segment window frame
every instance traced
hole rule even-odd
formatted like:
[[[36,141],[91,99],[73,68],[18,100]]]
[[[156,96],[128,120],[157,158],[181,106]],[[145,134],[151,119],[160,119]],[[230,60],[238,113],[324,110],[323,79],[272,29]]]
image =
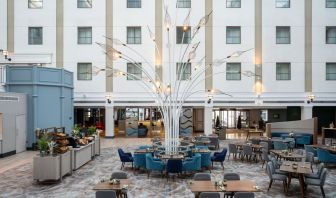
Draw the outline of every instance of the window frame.
[[[93,35],[92,26],[78,26],[77,29],[77,44],[80,45],[92,45],[92,39]],[[82,30],[83,29],[90,29],[91,31],[91,37],[80,37],[80,30]],[[90,38],[90,42],[86,43],[88,42],[82,43],[80,42],[81,38],[85,38],[85,40],[89,38]]]
[[[242,66],[241,62],[227,62],[226,65],[226,81],[241,81],[241,70]],[[239,72],[229,72],[228,67],[229,69],[229,65],[238,65],[239,67]],[[235,73],[237,76],[237,74],[239,75],[239,79],[234,78],[231,76],[235,76]],[[229,77],[230,75],[231,77]]]
[[[177,0],[176,4],[176,8],[191,8],[191,0]],[[179,6],[180,4],[178,3],[182,3],[182,5],[190,5],[188,6]]]
[[[291,1],[289,0],[275,0],[275,7],[278,8],[290,8],[291,6]],[[288,1],[288,7],[279,7],[277,6],[279,2],[285,2]]]
[[[92,79],[92,63],[90,62],[78,62],[77,65],[77,81],[91,81]],[[89,73],[83,74],[84,73],[79,73],[79,67],[84,65],[89,66],[90,70]],[[79,77],[82,75],[88,75],[87,77],[82,79]],[[90,77],[88,78],[87,78],[88,76]]]
[[[142,8],[142,0],[125,0],[127,1],[126,4],[126,8]],[[139,7],[130,7],[130,4],[131,6],[133,2],[134,5],[137,3],[139,2],[138,6],[139,4]]]
[[[28,45],[43,45],[43,27],[39,26],[32,26],[28,27]],[[34,41],[37,39],[35,38],[32,40],[31,39],[31,31],[32,29],[36,29],[37,28],[41,30],[41,40],[40,38],[41,42],[39,43],[32,42],[30,41]]]
[[[226,0],[226,8],[241,8],[241,0]],[[239,7],[232,7],[232,2],[237,2],[235,1],[239,1]],[[231,6],[227,6],[229,5],[229,1]]]
[[[237,44],[241,44],[241,26],[226,26],[226,44]],[[239,28],[239,42],[237,43],[231,42],[229,43],[228,40],[229,36],[228,38],[228,34],[230,27],[231,29],[235,28]],[[236,38],[234,37],[229,37],[232,38]]]
[[[336,30],[336,26],[326,26],[326,44],[336,44]],[[328,34],[328,30],[330,29],[334,29],[335,33],[335,37],[331,37],[329,38],[334,38],[335,40],[335,42],[330,43],[329,41],[328,43],[328,37],[329,39]]]
[[[141,62],[135,62],[137,63],[135,64],[131,62],[127,62],[126,67],[126,73],[127,71],[126,80],[129,81],[138,81],[142,80],[142,67],[143,67]],[[137,70],[141,72],[138,73],[132,73],[129,71],[130,66],[132,66]],[[135,79],[137,78],[129,75],[128,74],[136,75],[140,75],[139,78],[140,79]],[[141,69],[136,66],[136,64],[137,64],[141,66]]]
[[[327,8],[336,8],[336,0],[326,0],[325,3],[325,7]],[[328,4],[328,3],[332,2],[334,3],[334,7],[329,7]]]
[[[275,35],[276,40],[276,44],[280,44],[281,46],[281,44],[286,45],[291,44],[291,27],[289,26],[276,26],[276,37]],[[283,29],[287,28],[286,29],[288,28],[289,31],[287,32],[289,32],[288,43],[286,42],[287,43],[278,42],[278,31],[278,27],[279,29]],[[284,37],[279,37],[280,38],[286,38]]]
[[[192,66],[190,62],[177,62],[176,65],[176,79],[179,81],[188,81],[192,75]],[[178,69],[181,67],[183,67],[184,66],[183,73]],[[184,65],[182,64],[186,64]]]
[[[43,0],[28,0],[28,9],[43,9]],[[31,3],[34,2],[41,2],[41,7],[31,7]]]
[[[190,44],[191,42],[191,26],[188,26],[186,31],[183,30],[183,27],[185,26],[176,26],[176,44]],[[180,36],[178,36],[178,33],[182,33],[182,35]],[[185,32],[184,39],[183,36],[183,32]],[[183,37],[183,41],[182,39]]]
[[[291,63],[289,62],[276,62],[276,81],[290,81],[291,79]],[[288,73],[278,73],[279,67],[282,65],[286,65],[284,64],[288,65]],[[281,74],[288,74],[288,79],[284,79],[280,78]],[[279,79],[278,77],[279,74]]]
[[[329,65],[334,66],[335,67],[335,71],[336,69],[336,62],[327,62],[326,65],[325,69],[326,67],[326,79],[325,77],[326,81],[336,81],[336,73],[328,73],[328,69],[327,69]],[[334,75],[335,75],[335,78],[333,79],[328,78],[328,75],[331,75],[329,74]]]
[[[142,43],[142,27],[140,26],[127,26],[126,29],[126,38],[127,44],[137,45],[141,45]],[[137,37],[135,35],[135,30],[139,28],[140,30],[140,42],[138,43],[135,42]],[[133,32],[134,36],[132,37],[127,36],[129,35],[129,30],[130,30],[133,29]],[[129,42],[132,40],[133,40],[133,42]],[[131,38],[133,39],[128,39]]]
[[[81,8],[79,9],[83,8],[85,9],[89,8],[89,9],[93,7],[93,5],[92,0],[77,0],[77,8]],[[80,7],[81,3],[80,5],[80,2],[86,2],[90,3],[90,7]]]

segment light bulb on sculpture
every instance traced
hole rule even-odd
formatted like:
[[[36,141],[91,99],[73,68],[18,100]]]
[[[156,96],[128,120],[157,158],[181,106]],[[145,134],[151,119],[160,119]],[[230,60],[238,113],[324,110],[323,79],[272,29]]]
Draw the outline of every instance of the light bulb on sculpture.
[[[175,48],[172,44],[171,33],[174,27],[168,10],[168,6],[165,6],[164,21],[163,28],[166,32],[167,39],[161,39],[167,42],[166,45],[159,44],[166,47],[168,61],[161,62],[161,67],[170,68],[167,72],[168,78],[161,79],[155,72],[155,65],[151,64],[154,61],[148,61],[142,54],[118,39],[105,37],[112,42],[112,43],[125,50],[133,52],[131,56],[127,53],[122,53],[122,49],[114,49],[112,45],[97,43],[104,51],[104,52],[110,59],[115,60],[120,59],[126,62],[130,62],[145,76],[140,79],[137,75],[120,70],[106,68],[106,71],[110,70],[114,73],[118,73],[122,72],[122,76],[137,78],[146,91],[152,96],[161,114],[164,125],[165,137],[164,147],[167,154],[174,154],[178,153],[180,124],[178,119],[181,115],[182,110],[187,100],[196,93],[205,98],[209,104],[213,101],[214,95],[226,95],[232,97],[231,95],[217,89],[213,89],[205,90],[204,88],[200,90],[194,90],[199,88],[200,83],[204,83],[205,78],[206,79],[226,72],[217,72],[210,75],[205,75],[207,70],[212,68],[221,66],[228,59],[234,57],[238,57],[250,50],[240,51],[235,52],[226,57],[205,65],[205,55],[200,60],[194,61],[197,57],[198,49],[200,42],[192,42],[196,39],[200,29],[206,25],[212,13],[212,11],[200,19],[198,23],[192,30],[191,36],[188,36],[188,44],[181,46],[179,55],[171,54]],[[185,40],[188,31],[190,27],[190,10],[184,21],[182,26],[183,32],[181,41]],[[149,38],[154,44],[156,49],[155,52],[163,61],[163,56],[157,48],[158,44],[155,38],[155,34],[147,27],[149,34]],[[194,66],[193,71],[188,76],[184,76],[191,62]],[[177,69],[176,74],[171,68],[176,68],[175,62],[181,63]],[[139,59],[145,64],[141,65]],[[177,61],[173,58],[179,57]]]

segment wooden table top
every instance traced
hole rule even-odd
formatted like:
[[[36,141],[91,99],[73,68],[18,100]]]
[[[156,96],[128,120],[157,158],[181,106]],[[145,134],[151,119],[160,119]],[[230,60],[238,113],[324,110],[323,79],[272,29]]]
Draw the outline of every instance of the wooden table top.
[[[280,170],[283,171],[293,173],[304,174],[308,174],[312,173],[311,170],[309,161],[308,163],[304,162],[296,162],[288,161],[284,161],[282,165],[280,166]],[[297,164],[297,168],[295,169],[293,168],[293,164]]]
[[[133,152],[136,153],[140,154],[151,153],[155,151],[152,149],[137,149]]]
[[[224,186],[225,190],[224,191],[227,192],[256,192],[261,191],[255,187],[256,185],[257,184],[253,181],[249,180],[235,180],[233,181],[227,181],[225,182],[226,186]],[[216,186],[215,187],[215,182],[211,181],[192,181],[191,185],[190,183],[190,188],[192,192],[197,192],[195,193],[202,192],[221,192],[223,191],[220,187]]]
[[[162,155],[158,155],[158,158],[165,160],[173,159],[177,159],[182,160],[186,157],[185,156],[181,154],[170,155],[168,154],[164,154]]]
[[[130,180],[128,179],[120,179],[120,184],[110,184],[109,181],[103,182],[96,184],[96,186],[92,189],[95,190],[120,190],[122,189],[124,185],[128,185],[130,184]]]
[[[236,143],[234,144],[238,147],[242,147],[244,145],[250,146],[255,149],[260,149],[264,147],[262,146],[257,144],[253,144],[249,145],[246,143]]]
[[[332,146],[322,145],[312,145],[314,148],[318,148],[330,151],[331,152],[336,153],[336,146]]]
[[[197,153],[209,153],[212,152],[208,149],[193,149],[192,152]]]
[[[301,158],[299,159],[306,158],[304,157],[306,156],[295,153],[289,153],[287,154],[285,153],[281,150],[270,150],[270,152],[275,154],[276,155],[280,156],[281,158],[290,159],[294,159]]]

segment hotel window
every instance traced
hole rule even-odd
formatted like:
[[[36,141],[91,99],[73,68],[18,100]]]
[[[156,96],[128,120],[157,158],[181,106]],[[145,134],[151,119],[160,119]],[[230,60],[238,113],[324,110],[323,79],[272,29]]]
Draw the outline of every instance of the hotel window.
[[[127,27],[127,44],[141,44],[141,27]]]
[[[176,7],[179,8],[191,8],[191,0],[177,0],[177,2]]]
[[[28,30],[28,44],[31,45],[42,45],[43,43],[43,28],[41,27],[29,27]]]
[[[176,71],[177,79],[182,81],[189,80],[189,79],[191,76],[191,63],[177,63],[176,66]]]
[[[240,44],[241,42],[241,28],[239,27],[227,27],[226,30],[226,43],[229,44]]]
[[[77,66],[77,80],[92,80],[92,63],[78,63]]]
[[[326,8],[336,8],[336,0],[326,0]]]
[[[28,0],[28,8],[34,9],[43,8],[43,0]]]
[[[241,0],[227,0],[226,3],[226,7],[229,8],[241,8]]]
[[[290,44],[291,41],[290,36],[290,27],[286,26],[277,26],[276,29],[276,44]]]
[[[141,80],[142,78],[142,64],[140,63],[127,63],[127,74],[130,74],[128,75],[127,76],[127,80]]]
[[[141,0],[127,0],[127,8],[141,8]]]
[[[227,63],[226,66],[226,80],[241,80],[241,63]]]
[[[92,27],[78,27],[78,44],[92,44]]]
[[[183,26],[179,26],[177,27],[176,28],[176,44],[189,44],[191,40],[191,27],[187,26],[185,30]],[[184,32],[184,36],[183,34]]]
[[[92,8],[92,0],[77,0],[77,7],[80,8]]]
[[[276,8],[290,8],[290,0],[276,0]]]
[[[336,63],[326,63],[326,80],[336,80]]]
[[[334,27],[326,27],[326,43],[329,44],[336,44],[336,26]]]
[[[290,63],[276,63],[276,80],[291,80],[291,72],[290,65],[291,67]]]

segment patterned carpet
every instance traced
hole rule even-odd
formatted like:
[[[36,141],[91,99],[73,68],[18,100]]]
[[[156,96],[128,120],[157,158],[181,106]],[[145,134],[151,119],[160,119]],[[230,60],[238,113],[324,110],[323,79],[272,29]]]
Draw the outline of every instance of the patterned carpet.
[[[119,170],[121,164],[117,152],[117,148],[110,148],[102,149],[101,155],[94,160],[88,163],[75,172],[70,176],[65,177],[61,183],[51,184],[38,184],[33,181],[32,172],[32,164],[28,163],[18,168],[12,169],[4,173],[0,174],[0,197],[80,197],[95,197],[95,193],[91,188],[102,179],[108,179],[113,171]],[[149,180],[144,172],[133,172],[128,165],[125,169],[132,182],[129,188],[128,197],[137,197],[141,198],[154,197],[164,198],[169,197],[195,197],[187,186],[192,177],[170,179],[168,182],[159,175],[152,174]],[[232,172],[239,173],[242,179],[250,179],[256,181],[257,185],[261,187],[262,191],[255,194],[258,197],[286,197],[283,192],[282,182],[275,182],[269,192],[266,191],[269,183],[269,179],[264,169],[261,168],[261,163],[256,163],[242,162],[238,160],[226,159],[224,172],[219,164],[215,164],[211,174],[213,180],[219,179],[223,177],[223,173]],[[327,180],[324,186],[326,197],[336,197],[335,186],[336,188],[336,168],[328,168]],[[300,192],[299,183],[297,179],[292,179],[291,186],[289,192],[289,197],[300,197]],[[322,197],[319,187],[309,186],[306,192],[306,197]],[[123,149],[130,152],[134,151],[135,147],[127,147]],[[221,148],[226,145],[227,142],[221,142]]]

